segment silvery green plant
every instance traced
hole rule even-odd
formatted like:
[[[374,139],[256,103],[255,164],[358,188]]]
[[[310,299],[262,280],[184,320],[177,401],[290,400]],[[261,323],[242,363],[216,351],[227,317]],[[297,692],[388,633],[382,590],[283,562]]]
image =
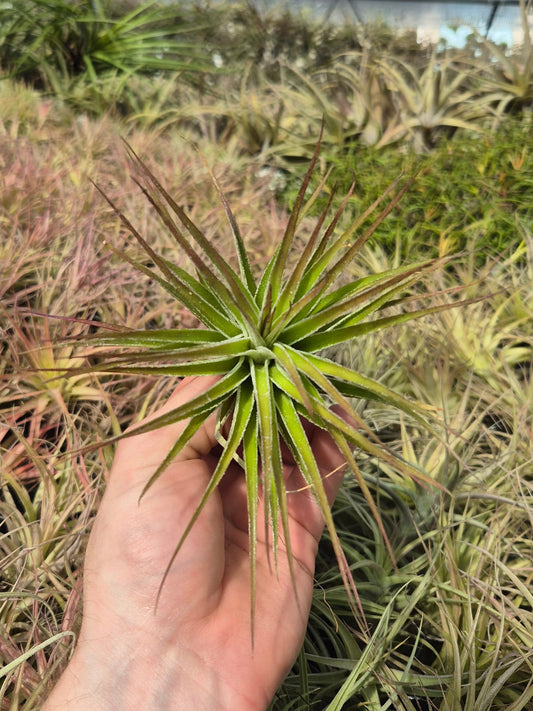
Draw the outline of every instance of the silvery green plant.
[[[281,447],[285,442],[324,516],[346,586],[356,602],[356,592],[333,520],[319,469],[306,435],[305,420],[328,431],[345,458],[393,554],[371,492],[356,462],[358,450],[422,484],[429,481],[422,471],[396,457],[378,439],[353,406],[353,399],[375,400],[393,406],[425,423],[425,409],[374,380],[329,358],[324,352],[332,347],[449,307],[441,303],[420,309],[383,315],[386,306],[401,306],[404,292],[442,262],[433,260],[393,269],[338,284],[339,278],[408,188],[395,183],[345,230],[338,225],[352,190],[330,218],[332,196],[318,219],[304,247],[298,255],[290,255],[302,213],[323,187],[324,180],[306,204],[305,197],[319,153],[319,143],[297,196],[280,243],[259,278],[255,277],[236,221],[214,175],[213,179],[226,214],[235,247],[238,269],[230,265],[128,145],[128,150],[139,175],[136,181],[178,247],[193,263],[195,276],[156,253],[118,206],[106,198],[153,264],[153,268],[111,246],[114,251],[155,282],[200,320],[202,329],[127,330],[91,336],[90,344],[101,348],[99,364],[90,368],[100,372],[180,377],[191,375],[219,375],[218,380],[204,393],[165,414],[128,431],[128,437],[187,419],[185,428],[145,486],[146,492],[209,416],[216,411],[222,453],[208,485],[175,550],[167,572],[203,508],[223,478],[232,460],[240,461],[246,482],[250,551],[251,607],[253,620],[256,586],[255,578],[258,506],[263,505],[273,557],[277,561],[278,540],[283,537],[291,572],[293,565]],[[351,419],[351,423],[329,407],[335,403]]]

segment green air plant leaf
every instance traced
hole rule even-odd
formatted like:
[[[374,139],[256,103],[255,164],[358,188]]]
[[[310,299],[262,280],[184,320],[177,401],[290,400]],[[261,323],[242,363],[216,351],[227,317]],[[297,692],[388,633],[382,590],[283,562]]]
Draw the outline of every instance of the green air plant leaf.
[[[320,147],[320,140],[279,246],[256,281],[234,214],[213,175],[235,245],[237,271],[226,261],[129,146],[128,151],[139,176],[137,182],[181,252],[187,253],[195,270],[195,277],[158,255],[116,205],[106,198],[124,225],[148,255],[152,269],[110,245],[110,249],[157,283],[204,324],[204,330],[109,331],[89,337],[87,342],[100,349],[98,363],[82,370],[108,373],[183,376],[191,374],[219,374],[218,380],[200,396],[113,439],[149,431],[183,419],[189,422],[145,487],[146,492],[209,416],[216,412],[222,453],[203,496],[172,556],[167,573],[204,505],[220,483],[232,461],[238,461],[244,469],[248,511],[252,633],[256,594],[256,565],[259,505],[264,508],[265,537],[277,567],[279,540],[283,540],[289,568],[294,578],[286,484],[283,475],[282,442],[293,456],[324,517],[353,606],[361,625],[365,624],[355,588],[331,514],[319,468],[305,432],[304,419],[329,432],[352,470],[394,560],[394,551],[369,488],[357,463],[357,451],[382,462],[423,487],[433,482],[420,468],[400,459],[383,445],[353,407],[354,398],[383,402],[427,425],[427,410],[376,381],[328,358],[322,349],[465,302],[440,303],[415,310],[404,308],[413,301],[409,292],[417,280],[443,264],[438,260],[404,266],[337,286],[335,282],[401,198],[411,181],[397,181],[341,234],[334,234],[349,196],[329,219],[330,200],[300,255],[294,261],[289,259],[302,214],[310,207],[304,200]],[[395,312],[382,313],[391,305]]]

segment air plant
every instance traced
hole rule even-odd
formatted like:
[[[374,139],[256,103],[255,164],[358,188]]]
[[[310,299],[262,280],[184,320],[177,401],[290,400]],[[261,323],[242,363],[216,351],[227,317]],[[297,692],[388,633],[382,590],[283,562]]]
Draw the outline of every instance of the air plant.
[[[434,146],[440,135],[453,135],[458,129],[480,133],[484,130],[483,119],[486,114],[486,105],[473,84],[476,72],[460,71],[452,57],[439,56],[435,48],[422,71],[399,59],[379,61],[376,68],[388,84],[391,100],[396,106],[399,119],[399,123],[386,132],[386,142],[390,143],[409,136],[416,150],[422,152]]]
[[[333,193],[299,255],[290,254],[300,219],[324,188],[327,175],[309,199],[305,198],[319,153],[319,142],[294,204],[279,245],[258,279],[254,275],[237,222],[215,176],[211,175],[227,217],[239,266],[235,270],[178,204],[129,145],[127,149],[138,174],[137,183],[181,251],[188,255],[195,270],[195,276],[156,253],[119,207],[97,187],[146,254],[154,268],[109,244],[109,248],[159,285],[204,324],[201,329],[112,330],[91,335],[87,342],[102,349],[97,362],[84,370],[117,374],[149,374],[155,376],[219,375],[217,380],[207,391],[167,413],[128,430],[126,437],[187,419],[184,430],[144,487],[144,495],[212,412],[217,412],[217,431],[223,450],[207,487],[168,564],[167,573],[198,516],[235,458],[242,466],[246,483],[250,550],[251,610],[253,624],[256,585],[255,572],[259,501],[264,507],[267,539],[276,562],[279,537],[283,537],[291,573],[294,565],[290,542],[286,487],[282,470],[281,445],[285,442],[318,504],[330,534],[345,585],[357,610],[357,595],[335,527],[322,479],[304,427],[305,420],[327,430],[344,456],[378,524],[390,554],[395,556],[370,490],[358,466],[356,451],[381,461],[423,486],[431,481],[423,471],[397,457],[383,445],[355,409],[353,399],[370,399],[391,405],[426,424],[427,409],[361,373],[333,361],[323,351],[344,342],[451,307],[441,301],[417,310],[398,310],[403,300],[412,301],[412,296],[400,296],[420,279],[443,263],[439,259],[402,266],[338,284],[339,278],[409,187],[410,181],[397,181],[349,226],[341,230],[340,219],[354,189],[354,185],[329,220]],[[329,407],[333,403],[349,416],[351,423]],[[392,313],[382,314],[387,306],[394,306]]]

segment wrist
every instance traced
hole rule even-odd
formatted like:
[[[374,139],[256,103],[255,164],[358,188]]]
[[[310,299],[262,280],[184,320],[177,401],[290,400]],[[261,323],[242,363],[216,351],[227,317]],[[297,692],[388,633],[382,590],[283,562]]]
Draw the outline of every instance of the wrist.
[[[142,707],[146,711],[180,711],[193,708],[197,711],[265,711],[269,703],[263,699],[240,698],[238,693],[223,683],[216,671],[207,668],[201,662],[174,649],[162,655],[160,650],[152,655],[140,650],[134,655],[108,656],[102,650],[97,656],[88,654],[81,645],[75,652],[66,669],[40,711],[132,711]]]

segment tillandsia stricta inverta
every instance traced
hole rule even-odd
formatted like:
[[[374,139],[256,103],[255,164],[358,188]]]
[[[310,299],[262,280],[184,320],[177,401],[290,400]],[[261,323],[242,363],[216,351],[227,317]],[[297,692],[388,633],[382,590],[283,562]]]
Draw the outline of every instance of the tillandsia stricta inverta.
[[[242,464],[246,483],[249,545],[252,631],[256,596],[256,556],[258,505],[264,506],[267,540],[276,562],[279,539],[283,537],[288,563],[294,581],[294,564],[290,541],[286,486],[282,469],[281,442],[288,447],[324,517],[345,584],[355,604],[357,594],[326,497],[323,481],[303,424],[306,420],[328,431],[344,457],[377,522],[393,560],[394,554],[373,497],[353,453],[359,450],[421,484],[433,483],[422,471],[394,455],[378,439],[353,406],[353,398],[370,399],[390,404],[426,425],[426,409],[376,381],[325,356],[324,349],[451,307],[449,303],[383,315],[386,306],[402,304],[402,294],[424,275],[439,267],[444,260],[430,260],[375,273],[338,285],[338,279],[397,203],[409,186],[398,181],[345,229],[339,230],[340,219],[353,191],[353,186],[331,218],[331,196],[300,254],[289,259],[302,212],[324,187],[325,178],[306,203],[305,197],[319,153],[320,140],[301,186],[278,247],[259,278],[255,278],[237,222],[215,176],[211,174],[229,223],[239,267],[235,270],[171,196],[132,148],[125,144],[139,176],[136,181],[167,230],[194,266],[195,276],[159,255],[120,209],[98,188],[153,263],[152,268],[110,245],[110,249],[162,287],[201,321],[202,329],[127,330],[89,337],[90,344],[102,348],[98,364],[85,369],[99,372],[180,377],[190,375],[219,375],[217,381],[203,395],[128,431],[127,437],[183,420],[189,422],[144,488],[146,492],[210,415],[216,411],[223,449],[208,485],[169,562],[162,584],[191,527],[235,458]],[[351,418],[351,424],[329,407],[334,402]]]

